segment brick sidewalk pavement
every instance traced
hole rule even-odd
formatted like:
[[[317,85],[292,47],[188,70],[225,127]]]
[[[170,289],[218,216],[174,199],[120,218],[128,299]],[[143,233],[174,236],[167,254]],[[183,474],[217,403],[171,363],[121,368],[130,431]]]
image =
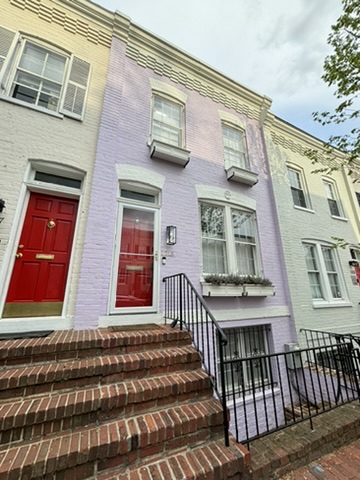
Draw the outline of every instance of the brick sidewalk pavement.
[[[282,477],[281,480],[360,480],[360,439],[359,439],[349,445],[341,448],[330,454],[324,456],[306,466],[292,472]]]

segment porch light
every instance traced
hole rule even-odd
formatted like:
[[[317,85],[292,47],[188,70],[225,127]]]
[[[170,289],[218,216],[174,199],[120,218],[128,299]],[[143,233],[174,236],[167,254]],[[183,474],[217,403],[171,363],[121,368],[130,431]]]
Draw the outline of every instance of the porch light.
[[[166,227],[166,244],[169,245],[175,245],[176,243],[177,226],[170,225]]]
[[[2,213],[5,207],[5,200],[4,200],[0,198],[0,213]]]

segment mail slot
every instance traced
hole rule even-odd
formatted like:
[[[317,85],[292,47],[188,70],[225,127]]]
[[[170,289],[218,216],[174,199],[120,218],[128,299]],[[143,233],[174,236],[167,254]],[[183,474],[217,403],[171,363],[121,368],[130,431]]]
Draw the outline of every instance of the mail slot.
[[[53,254],[48,254],[38,253],[40,254],[36,254],[35,258],[38,259],[50,260],[54,259],[55,255]]]
[[[126,271],[143,271],[144,267],[140,265],[141,266],[135,265],[127,265],[126,267]]]

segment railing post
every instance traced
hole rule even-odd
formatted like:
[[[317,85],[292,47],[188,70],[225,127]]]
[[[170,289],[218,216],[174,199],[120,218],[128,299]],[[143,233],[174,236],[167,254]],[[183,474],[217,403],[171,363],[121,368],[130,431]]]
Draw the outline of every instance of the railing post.
[[[184,329],[183,328],[183,278],[181,274],[179,277],[179,303],[180,313],[179,317],[180,323],[180,330]]]
[[[221,391],[221,399],[223,410],[224,435],[225,443],[228,448],[229,445],[229,422],[227,406],[226,393],[225,379],[224,358],[223,345],[223,341],[220,337],[219,331],[217,332],[219,349],[220,371]]]

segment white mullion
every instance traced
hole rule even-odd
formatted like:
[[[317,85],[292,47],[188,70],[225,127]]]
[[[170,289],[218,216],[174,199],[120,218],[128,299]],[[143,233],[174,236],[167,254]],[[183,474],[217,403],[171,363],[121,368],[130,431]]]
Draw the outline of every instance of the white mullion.
[[[227,267],[228,273],[234,273],[233,269],[233,265],[237,265],[236,251],[234,234],[232,222],[232,210],[230,206],[225,206],[224,209],[225,233],[226,247],[227,263]]]
[[[318,261],[319,273],[320,283],[323,291],[324,299],[328,302],[330,302],[332,298],[332,295],[328,277],[327,272],[327,270],[324,258],[322,251],[322,247],[319,243],[315,245],[316,259]]]

